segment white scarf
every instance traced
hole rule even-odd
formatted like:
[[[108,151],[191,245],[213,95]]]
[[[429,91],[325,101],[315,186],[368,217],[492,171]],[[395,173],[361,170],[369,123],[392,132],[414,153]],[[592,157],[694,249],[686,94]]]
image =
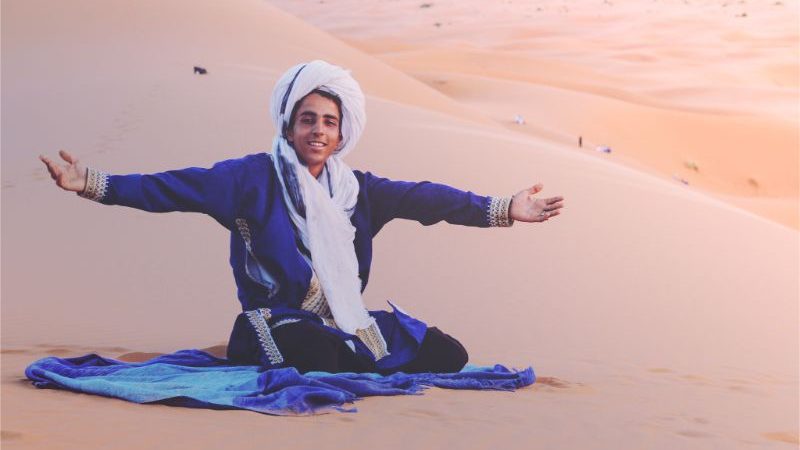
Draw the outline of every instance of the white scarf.
[[[386,344],[374,319],[368,314],[361,296],[361,283],[354,246],[355,229],[350,220],[358,198],[359,184],[351,169],[341,158],[355,146],[363,130],[365,122],[364,96],[358,84],[346,70],[323,61],[317,60],[290,68],[277,83],[272,95],[271,112],[277,130],[283,130],[273,139],[273,159],[291,219],[304,245],[311,253],[310,263],[318,278],[337,326],[349,334],[357,335],[378,359],[388,355]],[[284,135],[295,103],[315,89],[322,89],[338,96],[342,104],[341,132],[343,137],[339,148],[326,162],[328,182],[323,186],[301,162]]]

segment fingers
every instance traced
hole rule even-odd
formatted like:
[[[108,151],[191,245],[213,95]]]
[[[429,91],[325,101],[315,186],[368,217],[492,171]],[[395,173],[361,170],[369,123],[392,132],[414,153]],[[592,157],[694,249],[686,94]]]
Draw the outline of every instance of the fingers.
[[[541,183],[537,183],[537,184],[528,189],[527,191],[529,195],[532,195],[537,193],[543,189],[543,185]]]
[[[560,214],[560,211],[551,211],[549,212],[545,212],[544,215],[539,217],[536,221],[539,222],[545,222],[551,218],[556,216]]]
[[[48,158],[41,155],[39,157],[41,161],[45,164],[50,174],[51,178],[55,179],[56,181],[61,174],[61,170],[58,165]]]
[[[563,207],[563,202],[558,202],[560,203],[555,203],[547,205],[544,209],[545,212],[550,212],[555,211]]]
[[[550,204],[563,201],[564,199],[563,197],[559,196],[555,197],[553,197],[545,199],[545,203]]]
[[[73,155],[68,152],[64,150],[59,150],[59,154],[61,157],[63,159],[71,164],[73,164],[77,163],[77,159]]]

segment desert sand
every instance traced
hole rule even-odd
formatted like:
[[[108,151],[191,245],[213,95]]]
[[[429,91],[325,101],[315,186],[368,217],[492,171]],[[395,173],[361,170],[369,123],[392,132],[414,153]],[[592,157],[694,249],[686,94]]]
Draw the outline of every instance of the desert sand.
[[[255,0],[142,2],[79,0],[68,2],[11,0],[2,2],[2,447],[10,449],[273,448],[629,448],[633,449],[790,448],[798,446],[798,389],[797,72],[796,2],[691,2],[647,2],[536,2],[522,15],[511,2],[488,7],[479,2],[377,2],[366,8],[354,2],[274,5]],[[27,364],[45,355],[76,356],[91,352],[132,359],[185,348],[222,348],[239,308],[227,260],[228,233],[210,218],[188,214],[154,214],[93,203],[56,189],[36,155],[68,148],[86,164],[116,174],[198,166],[269,149],[272,133],[267,104],[273,83],[288,66],[318,57],[351,68],[367,94],[368,127],[349,164],[393,179],[439,181],[487,195],[507,195],[540,181],[548,194],[566,197],[565,213],[549,222],[489,230],[394,221],[376,239],[372,276],[365,294],[369,308],[386,308],[387,299],[460,339],[470,351],[470,363],[535,367],[539,382],[515,393],[430,390],[423,395],[358,401],[358,413],[285,418],[240,411],[217,411],[134,404],[118,400],[33,388],[22,373]],[[192,74],[195,64],[209,69],[205,77]]]
[[[605,158],[688,186],[789,226],[798,228],[798,123],[799,45],[797,1],[653,0],[645,2],[543,0],[490,2],[466,2],[457,0],[376,2],[372,8],[359,7],[360,2],[301,2],[277,0],[278,5],[453,98],[466,108],[478,111],[513,130],[549,139],[590,154],[600,146],[613,149]],[[519,126],[514,119],[524,117],[525,126]]]

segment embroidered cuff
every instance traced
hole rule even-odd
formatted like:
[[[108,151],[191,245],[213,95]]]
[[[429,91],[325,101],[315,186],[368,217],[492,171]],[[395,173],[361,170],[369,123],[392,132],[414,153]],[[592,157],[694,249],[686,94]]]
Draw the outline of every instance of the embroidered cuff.
[[[510,216],[510,207],[512,198],[510,197],[499,198],[495,197],[490,197],[490,201],[487,212],[488,217],[487,218],[490,227],[508,227],[512,226],[514,221]]]
[[[271,365],[280,365],[284,360],[271,334],[267,320],[271,317],[271,311],[266,308],[261,308],[244,312],[255,331],[264,354]]]
[[[98,202],[102,201],[106,194],[108,186],[108,181],[109,175],[105,173],[92,168],[87,168],[87,175],[86,173],[87,180],[85,190],[77,194],[80,196]]]
[[[356,335],[372,353],[376,361],[380,360],[384,357],[389,355],[387,345],[376,322],[373,321],[371,325],[366,328],[356,330]]]

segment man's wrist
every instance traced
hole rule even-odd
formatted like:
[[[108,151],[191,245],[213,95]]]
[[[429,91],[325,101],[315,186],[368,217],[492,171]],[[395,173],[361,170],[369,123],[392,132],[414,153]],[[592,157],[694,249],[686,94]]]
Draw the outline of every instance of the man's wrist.
[[[490,197],[490,203],[488,209],[488,221],[490,227],[508,227],[512,226],[514,221],[510,214],[510,210],[513,197]]]
[[[83,191],[76,193],[80,196],[98,202],[102,201],[106,194],[108,186],[108,174],[92,168],[86,168],[86,184]]]

